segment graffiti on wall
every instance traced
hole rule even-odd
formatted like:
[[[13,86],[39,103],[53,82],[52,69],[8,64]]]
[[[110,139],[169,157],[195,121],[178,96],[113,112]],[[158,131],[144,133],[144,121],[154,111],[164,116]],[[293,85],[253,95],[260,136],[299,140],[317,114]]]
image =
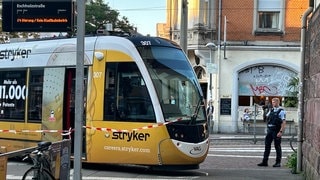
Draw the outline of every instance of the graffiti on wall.
[[[294,72],[282,67],[266,65],[261,65],[257,66],[251,67],[244,70],[239,73],[239,95],[242,96],[290,96],[290,90],[288,86],[290,82],[291,78],[296,77],[297,73]]]

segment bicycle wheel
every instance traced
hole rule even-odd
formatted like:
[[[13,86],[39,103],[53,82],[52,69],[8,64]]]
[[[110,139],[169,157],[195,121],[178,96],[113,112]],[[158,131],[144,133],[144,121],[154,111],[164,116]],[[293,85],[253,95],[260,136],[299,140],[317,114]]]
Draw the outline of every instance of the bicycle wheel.
[[[293,151],[296,152],[297,152],[297,145],[298,147],[297,142],[297,138],[296,140],[294,136],[292,136],[289,141],[290,146]]]
[[[46,169],[44,169],[43,168],[42,173],[39,168],[32,167],[26,171],[22,178],[22,180],[55,180],[55,179],[51,173]]]

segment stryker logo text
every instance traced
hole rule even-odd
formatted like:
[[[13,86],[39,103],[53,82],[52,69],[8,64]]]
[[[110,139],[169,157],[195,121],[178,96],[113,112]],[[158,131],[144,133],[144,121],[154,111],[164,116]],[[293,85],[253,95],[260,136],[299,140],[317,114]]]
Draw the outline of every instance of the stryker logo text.
[[[135,131],[131,131],[133,132],[113,132],[113,134],[112,139],[116,139],[125,140],[128,142],[133,141],[147,141],[148,137],[150,137],[150,134],[148,133],[139,133]]]
[[[31,53],[31,49],[22,49],[19,48],[15,49],[9,49],[1,50],[0,53],[0,60],[3,59],[8,59],[12,61],[16,60],[14,59],[24,58],[28,58],[30,53]]]

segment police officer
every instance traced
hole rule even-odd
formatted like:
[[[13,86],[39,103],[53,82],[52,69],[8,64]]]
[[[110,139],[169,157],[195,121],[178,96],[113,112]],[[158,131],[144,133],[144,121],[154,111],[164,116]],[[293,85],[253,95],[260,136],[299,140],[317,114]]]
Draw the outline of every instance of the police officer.
[[[207,116],[208,120],[211,120],[214,112],[214,109],[213,102],[210,98],[207,109]]]
[[[213,118],[214,108],[212,99],[210,99],[208,105],[206,112],[207,112],[207,119],[209,126],[210,130],[209,128],[209,133],[211,133],[213,126]]]
[[[267,134],[265,138],[265,148],[263,160],[261,163],[257,164],[259,166],[268,166],[268,160],[271,148],[271,144],[273,140],[274,141],[274,145],[276,152],[276,161],[273,167],[280,167],[281,165],[282,152],[281,147],[281,138],[283,133],[285,129],[286,121],[285,122],[286,113],[284,109],[279,106],[280,102],[279,98],[273,98],[272,100],[272,104],[273,108],[271,110],[268,114]]]
[[[270,104],[269,100],[266,100],[264,105],[262,106],[263,112],[263,121],[266,122],[267,118],[267,114],[268,114],[272,107],[271,102]]]

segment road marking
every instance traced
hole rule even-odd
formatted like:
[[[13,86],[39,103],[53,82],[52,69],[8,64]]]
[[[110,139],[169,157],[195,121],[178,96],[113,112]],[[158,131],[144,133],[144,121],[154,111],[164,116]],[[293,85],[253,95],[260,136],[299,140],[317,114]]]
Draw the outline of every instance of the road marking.
[[[263,147],[265,146],[257,147],[251,147],[253,146],[247,147],[242,147],[236,146],[238,147],[217,147],[209,148],[209,152],[207,156],[212,157],[226,157],[245,158],[261,158],[261,155],[250,155],[232,154],[215,154],[220,152],[233,153],[263,153],[265,148]],[[287,154],[293,153],[293,150],[289,147],[282,147],[282,157],[283,159],[287,158]],[[271,149],[271,153],[275,153],[276,152],[273,146]],[[276,156],[269,156],[269,158],[276,158]]]
[[[110,177],[82,177],[83,180],[132,180],[130,179],[134,180],[132,179],[145,180],[150,180],[150,178],[126,178]],[[158,180],[181,180],[181,178],[156,178]],[[71,180],[74,178],[70,177]],[[181,177],[184,178],[186,177]]]
[[[140,177],[132,178],[126,178],[110,177],[97,177],[93,176],[91,177],[82,177],[82,180],[150,180],[150,178],[138,178]],[[195,179],[200,177],[193,177],[187,176],[189,177],[183,177],[167,178],[155,178],[158,180],[174,180],[189,179]],[[22,176],[7,175],[6,178],[8,180],[21,180],[22,178]],[[73,178],[74,177],[70,176],[70,180],[73,180]]]
[[[259,158],[263,157],[261,155],[257,156],[247,155],[228,155],[214,154],[209,154],[206,156],[213,157],[229,157],[244,158]],[[269,156],[269,158],[277,158],[274,156]],[[288,157],[282,157],[282,159],[286,159]]]
[[[212,152],[264,152],[264,148],[250,148],[252,147],[248,148],[220,148],[216,147],[218,148],[210,148],[209,151]],[[293,152],[293,150],[289,147],[282,147],[282,152]],[[275,149],[273,148],[272,147],[271,152],[275,152]]]
[[[22,176],[8,175],[6,175],[6,179],[9,180],[21,180],[22,178]]]

